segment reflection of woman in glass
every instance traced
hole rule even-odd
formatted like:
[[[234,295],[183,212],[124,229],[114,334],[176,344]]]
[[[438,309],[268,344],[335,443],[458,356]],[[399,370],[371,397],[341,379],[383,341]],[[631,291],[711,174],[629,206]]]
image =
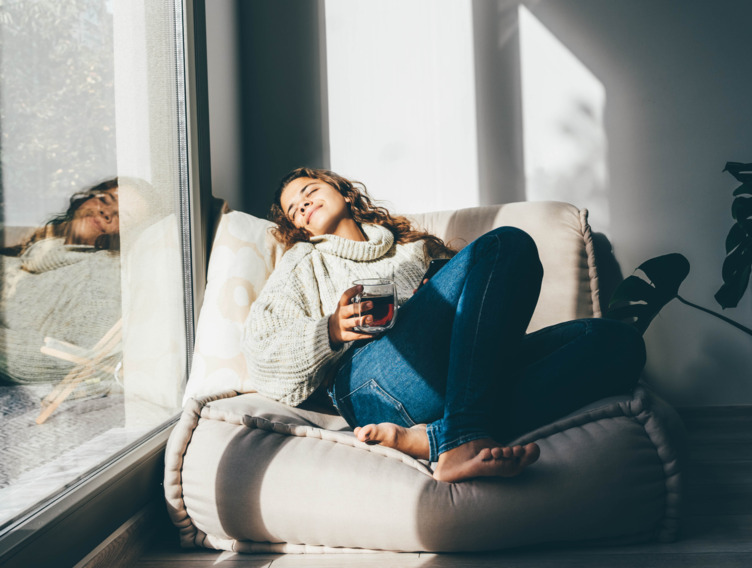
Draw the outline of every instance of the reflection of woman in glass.
[[[100,183],[89,189],[74,194],[70,199],[70,204],[66,212],[55,217],[42,228],[36,231],[25,245],[24,249],[37,241],[49,238],[63,238],[66,245],[87,245],[99,249],[118,250],[119,242],[118,178],[114,178]]]
[[[252,307],[246,324],[246,351],[255,388],[262,394],[297,407],[317,391],[325,390],[361,441],[392,446],[413,456],[438,462],[433,477],[452,482],[483,476],[515,476],[539,457],[537,444],[509,447],[509,441],[598,399],[633,389],[644,363],[644,346],[640,335],[629,326],[610,320],[590,319],[567,322],[526,335],[527,328],[537,302],[543,273],[534,240],[521,230],[505,226],[488,232],[455,254],[436,237],[415,231],[404,217],[396,217],[374,204],[354,183],[334,173],[322,170],[298,169],[284,178],[276,195],[271,217],[278,223],[277,235],[289,248]],[[392,274],[402,303],[395,327],[376,338],[355,331],[362,319],[349,301],[360,291],[353,280]],[[431,258],[438,255],[453,257],[431,280],[414,294]]]
[[[71,368],[71,363],[40,353],[45,337],[68,342],[84,349],[92,348],[121,317],[120,284],[118,179],[113,178],[72,196],[66,212],[54,218],[37,231],[23,244],[3,251],[0,262],[0,381],[15,384],[50,382],[62,379]]]

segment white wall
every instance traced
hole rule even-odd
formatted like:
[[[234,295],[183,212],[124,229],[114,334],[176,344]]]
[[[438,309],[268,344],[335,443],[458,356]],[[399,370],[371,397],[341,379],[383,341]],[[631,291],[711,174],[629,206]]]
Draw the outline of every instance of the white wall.
[[[477,144],[471,2],[467,0],[380,0],[326,0],[326,20],[329,130],[331,166],[334,171],[364,182],[375,199],[389,201],[390,208],[403,213],[473,206],[479,204]]]
[[[591,210],[592,229],[607,233],[625,276],[647,258],[678,251],[689,259],[693,269],[680,291],[686,298],[715,309],[713,295],[720,285],[725,236],[731,226],[730,207],[735,180],[721,171],[726,161],[752,162],[752,78],[749,73],[751,3],[732,0],[492,0],[427,2],[326,0],[329,122],[332,168],[362,180],[376,196],[392,201],[402,211],[475,205],[536,197],[535,169],[531,167],[530,131],[521,117],[536,112],[531,100],[524,102],[520,51],[519,6],[523,5],[538,26],[602,87],[589,129],[569,128],[574,150],[559,169],[542,164],[551,177],[546,197],[568,200]],[[663,310],[646,334],[649,360],[646,373],[648,382],[675,405],[752,404],[752,338],[719,321],[674,301]],[[752,292],[748,292],[739,307],[724,314],[752,328]],[[557,104],[562,100],[561,86],[554,82],[547,101]],[[523,156],[523,135],[528,135],[527,156]],[[220,137],[212,124],[212,145]],[[274,61],[276,49],[263,54]],[[586,159],[586,148],[592,149],[594,159]],[[538,135],[545,155],[547,141]],[[536,71],[546,79],[544,66]]]
[[[455,202],[443,198],[443,181],[463,189],[461,206],[521,199],[558,199],[589,209],[593,229],[607,234],[625,276],[646,259],[670,252],[682,252],[693,267],[680,292],[689,299],[713,309],[724,255],[724,238],[731,225],[730,208],[734,179],[721,171],[726,161],[752,161],[751,78],[747,72],[752,43],[748,32],[752,3],[724,0],[712,3],[701,0],[515,0],[477,1],[472,4],[472,29],[468,31],[466,3],[382,2],[327,0],[327,49],[332,167],[364,180],[377,197],[387,196],[401,211],[453,207]],[[649,356],[645,379],[660,393],[678,405],[752,404],[752,339],[732,327],[676,302],[669,304],[646,332]],[[727,315],[752,328],[752,292]],[[461,117],[454,132],[436,118]],[[449,162],[458,169],[454,177],[436,168]],[[456,179],[482,180],[477,190],[468,184],[457,185]],[[467,53],[468,33],[472,35],[473,53]]]
[[[606,99],[604,120],[607,145],[609,227],[608,234],[625,275],[646,259],[670,252],[681,252],[691,261],[691,272],[679,292],[689,300],[720,311],[712,296],[720,286],[725,237],[731,225],[730,208],[735,180],[721,171],[726,161],[752,162],[752,76],[748,73],[752,41],[748,28],[752,17],[752,3],[729,0],[710,2],[699,0],[546,0],[526,3],[530,11],[604,86]],[[665,396],[678,405],[752,404],[752,338],[709,316],[673,301],[648,329],[648,381]],[[726,310],[724,314],[752,328],[752,292],[748,291],[738,308]],[[594,214],[591,219],[594,230],[602,230],[608,220]]]

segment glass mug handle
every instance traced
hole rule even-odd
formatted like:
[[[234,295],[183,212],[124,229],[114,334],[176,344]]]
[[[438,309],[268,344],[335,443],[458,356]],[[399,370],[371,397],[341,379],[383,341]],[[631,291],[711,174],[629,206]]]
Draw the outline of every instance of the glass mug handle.
[[[357,313],[358,317],[362,317],[361,309],[362,297],[362,292],[353,297],[352,302],[352,303],[356,304],[357,308]]]

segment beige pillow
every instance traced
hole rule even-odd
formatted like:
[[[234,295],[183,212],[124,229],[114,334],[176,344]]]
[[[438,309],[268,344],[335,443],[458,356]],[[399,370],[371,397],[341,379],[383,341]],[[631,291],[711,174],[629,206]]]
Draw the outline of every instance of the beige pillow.
[[[242,212],[233,211],[222,215],[213,244],[207,274],[207,283],[204,300],[197,326],[191,373],[184,396],[184,403],[190,398],[231,390],[242,391],[241,385],[247,374],[246,364],[241,349],[242,328],[252,303],[257,297],[283,251],[283,247],[268,232],[273,223]]]

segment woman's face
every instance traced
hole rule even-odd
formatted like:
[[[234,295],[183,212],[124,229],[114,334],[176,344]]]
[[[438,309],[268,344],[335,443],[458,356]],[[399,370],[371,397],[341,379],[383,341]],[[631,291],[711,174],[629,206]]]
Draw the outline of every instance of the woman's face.
[[[119,230],[119,222],[118,191],[116,187],[96,194],[81,204],[74,214],[71,224],[70,242],[79,244],[94,245],[100,236],[117,234]]]
[[[313,236],[329,234],[338,234],[344,227],[343,222],[352,220],[347,201],[337,189],[328,183],[312,178],[302,177],[294,180],[287,185],[281,193],[280,204],[286,215],[296,227],[305,229]]]

